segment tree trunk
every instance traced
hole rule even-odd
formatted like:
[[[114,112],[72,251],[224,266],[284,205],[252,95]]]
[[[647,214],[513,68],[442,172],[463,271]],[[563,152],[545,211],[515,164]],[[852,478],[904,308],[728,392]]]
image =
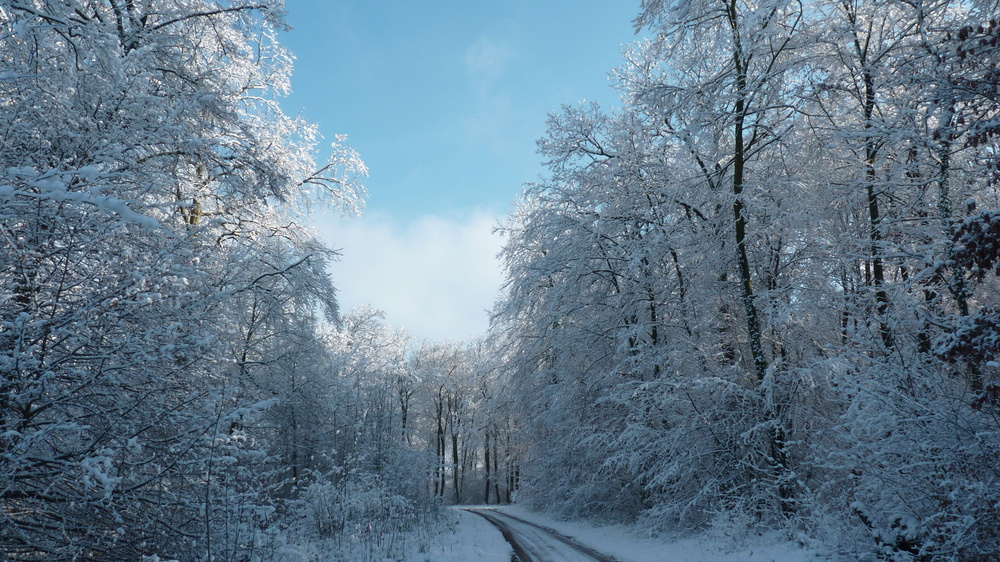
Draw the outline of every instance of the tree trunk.
[[[456,431],[453,429],[451,437],[452,458],[453,472],[453,483],[455,494],[455,500],[456,504],[461,504],[461,490],[459,472],[459,437]]]
[[[865,188],[869,219],[869,245],[870,281],[875,291],[876,308],[879,324],[879,335],[884,347],[888,349],[894,347],[894,337],[887,321],[889,301],[885,286],[884,264],[882,257],[882,239],[880,210],[876,188],[876,163],[879,149],[873,131],[874,125],[873,121],[876,105],[876,96],[872,72],[869,66],[868,53],[870,36],[862,43],[857,31],[859,23],[855,8],[845,2],[843,8],[848,21],[851,25],[855,54],[862,73],[861,77],[864,88],[862,105],[864,124],[865,178]]]
[[[865,88],[865,97],[863,106],[865,135],[865,159],[866,191],[870,223],[869,232],[872,269],[872,281],[875,292],[876,308],[879,319],[879,334],[884,347],[888,349],[894,347],[894,337],[887,321],[887,316],[889,303],[887,293],[884,286],[885,282],[882,248],[881,220],[877,194],[875,190],[876,171],[875,166],[878,150],[871,131],[873,126],[872,121],[875,105],[874,81],[870,71],[866,66],[866,52],[859,50],[860,62],[864,68],[863,73],[863,80]]]
[[[945,114],[941,120],[945,130],[939,131],[940,143],[938,149],[938,168],[936,181],[938,185],[938,207],[943,233],[948,241],[945,259],[951,263],[955,244],[952,238],[953,228],[951,198],[949,183],[952,144],[954,136],[953,125],[955,118],[955,100],[946,100],[945,105]],[[948,286],[957,306],[960,315],[964,317],[969,315],[968,301],[970,294],[963,269],[956,264],[952,266],[951,280]],[[969,364],[968,380],[970,388],[974,393],[983,389],[982,374],[978,365],[970,359]]]
[[[441,392],[439,389],[437,403],[435,404],[436,412],[436,434],[435,438],[436,450],[436,458],[437,462],[435,472],[435,482],[434,486],[435,496],[444,497],[446,479],[445,470],[446,447],[444,421],[444,400]]]
[[[732,185],[736,248],[750,348],[758,381],[764,380],[768,364],[763,349],[758,312],[756,306],[750,266],[746,250],[746,216],[743,198],[746,157],[744,136],[745,130],[747,87],[747,69],[739,38],[737,6],[734,0],[729,3],[728,15],[734,41],[733,60],[736,72],[736,84],[737,96],[734,108],[733,176]]]
[[[484,504],[489,504],[490,498],[491,473],[490,436],[490,428],[487,427],[484,434],[484,456],[485,478],[485,493]]]
[[[736,99],[734,105],[733,172],[732,187],[736,250],[750,349],[757,381],[761,383],[765,380],[769,364],[764,352],[759,316],[756,305],[750,265],[746,248],[746,210],[743,198],[747,147],[744,137],[748,110],[748,81],[749,59],[743,52],[739,28],[739,17],[737,0],[730,0],[726,8],[733,41],[732,58],[736,75]],[[791,489],[784,483],[788,473],[786,438],[779,411],[774,403],[762,414],[774,423],[774,430],[769,439],[769,456],[778,481],[778,492],[783,513],[791,512]]]
[[[501,500],[499,482],[500,473],[498,441],[500,436],[494,433],[493,446],[493,459],[494,465],[493,473],[494,495],[496,503],[501,503]]]

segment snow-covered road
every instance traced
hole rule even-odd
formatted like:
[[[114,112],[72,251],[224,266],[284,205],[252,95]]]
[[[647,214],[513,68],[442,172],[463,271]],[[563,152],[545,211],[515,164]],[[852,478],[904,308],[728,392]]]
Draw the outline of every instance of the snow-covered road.
[[[524,520],[489,508],[470,508],[465,510],[484,518],[498,528],[504,537],[512,546],[519,562],[616,562],[614,558],[601,554],[566,537]]]

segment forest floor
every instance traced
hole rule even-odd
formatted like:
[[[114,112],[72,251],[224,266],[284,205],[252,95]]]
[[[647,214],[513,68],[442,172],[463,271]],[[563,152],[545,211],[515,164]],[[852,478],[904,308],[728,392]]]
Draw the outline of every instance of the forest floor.
[[[609,555],[622,562],[804,562],[825,560],[829,558],[777,535],[759,535],[750,531],[736,536],[732,533],[707,534],[683,538],[650,537],[631,527],[621,525],[601,526],[575,521],[560,521],[547,516],[529,511],[519,506],[488,507],[553,530],[595,550]],[[486,562],[510,562],[512,550],[498,530],[481,517],[468,512],[456,510],[456,521],[453,531],[443,533],[437,543],[426,553],[415,556],[406,562],[453,562],[474,560]]]

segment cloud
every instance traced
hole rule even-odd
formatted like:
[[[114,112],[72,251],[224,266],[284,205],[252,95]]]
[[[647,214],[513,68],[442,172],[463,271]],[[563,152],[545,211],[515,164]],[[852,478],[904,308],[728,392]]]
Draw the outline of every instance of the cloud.
[[[511,135],[503,133],[515,117],[515,109],[508,90],[511,84],[508,69],[516,53],[511,41],[504,41],[484,35],[466,49],[463,60],[475,101],[473,112],[464,116],[461,122],[467,138],[478,144],[484,144],[494,152],[503,152],[507,147],[506,137]]]
[[[511,58],[513,53],[509,47],[489,37],[484,36],[480,38],[466,49],[463,60],[467,71],[477,87],[487,89],[495,82],[502,77]]]
[[[497,255],[504,241],[492,232],[499,217],[480,210],[458,221],[435,216],[425,216],[405,225],[396,224],[389,216],[372,215],[355,219],[321,216],[313,221],[326,244],[342,250],[342,259],[329,268],[344,311],[366,304],[385,311],[388,324],[406,329],[417,338],[461,341],[483,334],[488,326],[488,315],[501,285],[501,271]]]

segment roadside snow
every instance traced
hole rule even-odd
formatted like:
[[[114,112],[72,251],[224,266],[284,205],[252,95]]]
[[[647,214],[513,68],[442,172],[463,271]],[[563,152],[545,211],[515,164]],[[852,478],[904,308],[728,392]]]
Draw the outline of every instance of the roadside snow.
[[[577,521],[559,521],[517,506],[482,506],[491,508],[557,531],[591,548],[614,557],[623,562],[805,562],[828,559],[817,553],[774,535],[746,539],[738,546],[730,544],[725,538],[708,535],[681,539],[660,539],[637,536],[635,530],[623,525],[615,525],[600,527]],[[487,544],[497,545],[497,557],[485,557],[482,551],[462,551],[466,546],[462,544],[448,546],[457,553],[454,558],[427,557],[419,561],[458,560],[492,560],[509,562],[511,551],[507,544],[494,528],[483,529],[482,525],[490,526],[485,520],[469,513],[459,512],[464,518],[460,520],[459,530],[453,535],[445,535],[446,540],[465,541],[478,541],[476,548],[482,548]]]
[[[455,515],[458,521],[453,530],[444,532],[426,553],[413,555],[404,562],[510,562],[513,551],[497,529],[480,516],[455,509]]]

